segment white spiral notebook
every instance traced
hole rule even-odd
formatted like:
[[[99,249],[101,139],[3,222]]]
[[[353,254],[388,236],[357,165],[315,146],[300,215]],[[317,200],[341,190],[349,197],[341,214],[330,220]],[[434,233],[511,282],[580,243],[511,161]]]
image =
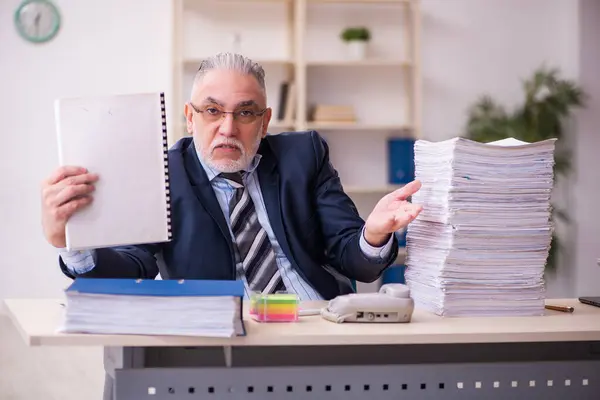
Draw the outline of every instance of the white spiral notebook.
[[[68,220],[66,228],[66,245],[69,250],[100,248],[121,245],[164,242],[171,240],[169,181],[168,169],[166,115],[164,93],[127,94],[56,99],[55,104],[55,115],[60,165],[85,166],[90,172],[99,174],[91,204],[78,211]]]

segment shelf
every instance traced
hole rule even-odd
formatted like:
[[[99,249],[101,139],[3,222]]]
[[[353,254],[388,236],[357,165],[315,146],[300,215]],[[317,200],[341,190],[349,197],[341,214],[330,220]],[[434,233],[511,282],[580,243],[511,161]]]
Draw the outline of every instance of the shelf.
[[[412,3],[410,2],[414,0],[305,0],[309,4],[329,3],[352,4],[400,4],[402,5]],[[210,2],[217,3],[278,3],[293,3],[298,0],[210,0]],[[201,1],[195,0],[185,0],[185,5],[195,5]]]
[[[295,0],[209,0],[208,2],[224,4],[230,3],[228,4],[242,3],[246,4],[251,3],[276,3],[274,4],[281,3],[279,4],[293,3]],[[186,5],[195,5],[199,3],[205,2],[208,0],[184,0]]]
[[[381,194],[382,196],[388,193],[398,189],[405,185],[387,185],[374,187],[364,186],[353,186],[344,186],[344,191],[349,194]]]
[[[282,130],[303,130],[311,129],[339,133],[377,133],[419,137],[421,133],[420,52],[420,8],[418,0],[178,0],[174,15],[174,36],[176,64],[174,78],[176,103],[181,103],[189,89],[187,86],[192,70],[197,69],[204,57],[219,47],[211,41],[205,45],[196,39],[218,34],[219,39],[237,32],[243,36],[244,54],[264,66],[270,79],[269,101],[274,105],[281,104],[278,98],[280,94],[279,83],[285,81],[295,81],[294,113],[298,119],[285,124],[274,120],[269,127],[276,133]],[[372,118],[373,123],[359,121],[352,123],[305,121],[312,103],[337,104],[341,95],[345,102],[357,107],[367,94],[360,96],[360,92],[370,93],[374,86],[376,95],[373,99],[381,98],[384,103],[391,104],[390,113],[398,113],[395,104],[402,103],[402,118],[396,123],[385,116]],[[342,21],[346,24],[373,24],[373,29],[381,29],[374,44],[379,52],[360,59],[347,58],[339,39],[336,23]],[[343,91],[337,97],[334,90],[327,90],[312,83],[320,79],[324,84],[343,74],[343,79],[334,81],[335,85],[345,85],[355,79],[354,73],[364,74],[373,80],[373,86],[357,84],[355,88]],[[331,11],[333,16],[348,11],[349,19],[342,18],[332,25],[325,19],[311,20],[309,5],[318,6],[332,4]],[[242,13],[232,13],[230,9],[207,10],[205,2],[217,4],[250,4]],[[397,17],[389,18],[389,11],[384,7],[375,11],[377,5],[404,5],[411,9]],[[259,17],[269,23],[256,30],[251,23],[246,24],[247,17]],[[277,51],[270,51],[259,44],[276,36],[281,40],[277,40]],[[306,35],[310,32],[324,32],[325,29],[336,30],[323,41],[319,35]],[[369,5],[373,5],[373,11],[387,17],[382,19],[370,14],[368,21],[363,13],[369,10]],[[258,3],[286,6],[267,9],[253,7]],[[331,47],[331,51],[311,52],[315,46],[319,48]],[[403,43],[391,43],[392,35],[403,39]],[[399,80],[396,86],[387,83],[392,76]],[[200,17],[216,19],[214,23],[209,23]],[[321,24],[322,29],[313,29],[313,23]],[[390,34],[390,41],[378,38]],[[194,47],[183,45],[189,39]],[[354,9],[353,4],[366,7]],[[394,95],[393,101],[386,101]]]
[[[292,129],[294,128],[294,124],[292,123],[287,123],[283,121],[271,121],[268,126],[269,128],[278,129]]]
[[[268,59],[252,58],[253,61],[258,63],[264,66],[280,66],[293,65],[295,61],[287,59]],[[187,66],[193,65],[194,66],[198,66],[203,59],[202,57],[194,57],[192,58],[184,58],[183,64]]]
[[[329,66],[336,67],[375,67],[379,66],[384,67],[395,67],[408,68],[412,67],[412,63],[410,61],[406,61],[389,59],[367,59],[369,58],[361,60],[315,60],[307,61],[306,65],[309,67],[325,67]]]
[[[366,124],[354,123],[332,122],[320,122],[316,123],[308,123],[307,129],[318,130],[340,130],[363,131],[405,131],[412,129],[408,126],[404,125],[388,125]]]
[[[384,4],[407,4],[411,3],[411,0],[307,0],[307,3],[332,3],[355,4],[375,4],[379,3]]]

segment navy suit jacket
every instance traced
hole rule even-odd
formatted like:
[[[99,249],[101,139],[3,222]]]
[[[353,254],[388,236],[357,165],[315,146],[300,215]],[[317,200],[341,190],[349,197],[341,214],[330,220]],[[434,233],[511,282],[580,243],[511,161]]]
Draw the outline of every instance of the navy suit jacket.
[[[269,219],[277,239],[294,269],[327,300],[353,291],[350,281],[336,278],[325,266],[352,280],[372,282],[396,259],[398,251],[396,235],[389,257],[378,261],[369,260],[360,250],[359,241],[364,223],[351,199],[344,192],[336,171],[330,162],[328,145],[315,131],[267,135],[261,142],[258,152],[262,155],[257,172]],[[199,161],[192,138],[186,137],[178,141],[168,152],[171,196],[172,238],[170,242],[96,249],[95,269],[77,276],[154,279],[160,271],[162,279],[207,279],[236,280],[235,261],[231,238],[221,209],[206,174]],[[75,277],[59,259],[62,272],[71,278]],[[162,258],[164,263],[157,263],[157,256]]]

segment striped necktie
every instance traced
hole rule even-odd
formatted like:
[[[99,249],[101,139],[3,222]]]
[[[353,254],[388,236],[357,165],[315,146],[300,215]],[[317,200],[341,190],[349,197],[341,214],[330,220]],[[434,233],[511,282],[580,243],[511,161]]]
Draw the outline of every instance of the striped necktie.
[[[241,261],[244,273],[250,290],[265,293],[273,293],[286,289],[277,266],[274,252],[267,234],[260,223],[252,200],[247,189],[243,184],[241,172],[235,173],[221,173],[220,176],[227,180],[236,190],[229,204],[230,216],[230,223],[239,257],[238,262]]]

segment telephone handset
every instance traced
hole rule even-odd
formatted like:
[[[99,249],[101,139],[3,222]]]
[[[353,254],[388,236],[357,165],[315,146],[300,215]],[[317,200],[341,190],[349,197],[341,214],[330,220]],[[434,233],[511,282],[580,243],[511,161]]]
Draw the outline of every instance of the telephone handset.
[[[339,296],[329,301],[328,306],[321,310],[321,316],[325,319],[336,323],[347,322],[385,322],[406,323],[411,321],[412,316],[414,309],[414,302],[410,295],[410,289],[404,284],[393,283],[393,284],[383,284],[378,293],[355,293]]]

